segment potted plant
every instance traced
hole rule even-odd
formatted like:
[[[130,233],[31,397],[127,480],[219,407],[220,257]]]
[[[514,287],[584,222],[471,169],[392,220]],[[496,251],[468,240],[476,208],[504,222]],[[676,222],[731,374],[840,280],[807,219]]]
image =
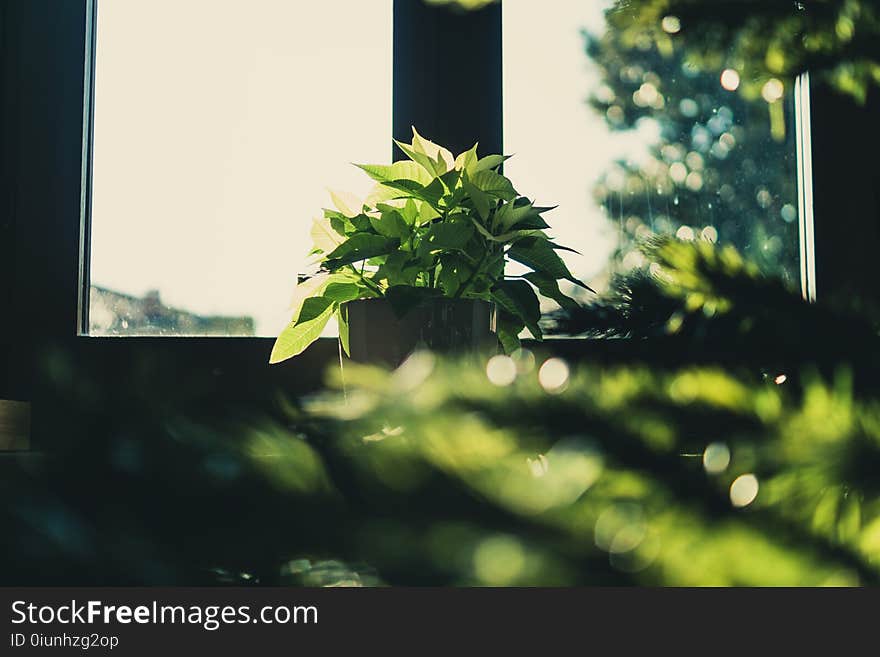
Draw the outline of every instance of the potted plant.
[[[519,195],[510,181],[498,171],[506,157],[499,155],[477,156],[477,145],[455,157],[450,151],[420,136],[414,127],[412,143],[396,143],[409,159],[386,165],[357,165],[377,183],[363,202],[330,192],[335,209],[325,209],[321,218],[314,219],[311,233],[318,272],[297,286],[291,321],[276,340],[269,362],[276,363],[298,355],[320,336],[331,317],[338,319],[341,347],[352,359],[397,364],[419,345],[443,351],[478,346],[488,339],[508,352],[520,346],[518,336],[525,327],[537,339],[541,339],[539,301],[536,291],[568,308],[577,303],[559,290],[560,279],[591,289],[573,276],[556,251],[564,248],[548,237],[542,214],[548,210]],[[505,275],[508,261],[519,262],[529,270],[519,276]]]

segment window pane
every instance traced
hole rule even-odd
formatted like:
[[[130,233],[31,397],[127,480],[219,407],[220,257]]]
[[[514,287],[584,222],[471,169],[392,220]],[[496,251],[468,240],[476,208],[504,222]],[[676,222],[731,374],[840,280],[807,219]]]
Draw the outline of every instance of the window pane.
[[[796,149],[792,92],[776,81],[747,100],[740,92],[738,74],[690,62],[678,47],[662,54],[652,39],[607,30],[604,13],[607,2],[536,3],[529,0],[504,0],[504,106],[505,152],[517,154],[504,168],[522,194],[536,196],[540,205],[560,205],[546,217],[562,243],[576,248],[583,256],[563,253],[571,268],[598,290],[606,287],[612,273],[642,265],[641,255],[634,247],[635,240],[656,233],[731,243],[770,272],[797,284],[799,277]]]
[[[284,325],[297,272],[305,269],[311,220],[327,202],[327,183],[348,191],[366,193],[371,185],[348,161],[388,161],[391,141],[391,0],[326,0],[304,3],[287,0],[101,0],[97,27],[91,271],[90,333],[107,335],[184,334],[273,335]]]

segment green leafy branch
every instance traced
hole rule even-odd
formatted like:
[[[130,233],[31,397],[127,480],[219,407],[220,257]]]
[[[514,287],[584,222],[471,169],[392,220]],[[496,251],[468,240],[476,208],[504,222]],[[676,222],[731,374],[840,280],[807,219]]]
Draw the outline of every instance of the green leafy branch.
[[[519,346],[518,336],[526,327],[535,338],[541,339],[539,293],[567,308],[578,304],[558,288],[561,280],[590,289],[573,275],[556,251],[568,249],[555,243],[544,231],[549,227],[542,215],[554,208],[536,207],[531,200],[520,195],[499,169],[508,157],[496,154],[480,157],[476,145],[456,157],[445,148],[421,136],[414,128],[412,143],[395,142],[408,159],[388,165],[357,164],[376,184],[364,201],[331,191],[332,208],[324,209],[322,216],[314,219],[311,233],[314,245],[311,251],[320,270],[296,290],[291,321],[276,341],[270,360],[274,364],[298,355],[318,338],[332,317],[338,317],[343,348],[348,352],[345,304],[358,299],[394,297],[399,313],[432,297],[485,300],[494,303],[498,310],[497,333],[502,346],[509,351]],[[524,276],[508,277],[504,271],[508,261],[516,261],[530,270]]]

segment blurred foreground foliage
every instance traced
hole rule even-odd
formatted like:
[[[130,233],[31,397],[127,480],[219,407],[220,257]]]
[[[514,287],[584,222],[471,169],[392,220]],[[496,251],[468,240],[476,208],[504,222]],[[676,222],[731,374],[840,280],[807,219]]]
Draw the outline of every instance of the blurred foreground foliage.
[[[774,77],[791,78],[807,70],[825,78],[839,90],[864,102],[869,88],[880,83],[880,4],[875,0],[616,0],[608,16],[610,25],[634,39],[646,34],[652,34],[659,46],[671,49],[672,39],[679,39],[708,68],[732,68],[739,71],[744,81],[743,92],[756,97],[763,84]]]
[[[876,331],[865,313],[802,302],[796,293],[765,278],[730,249],[666,240],[646,246],[651,269],[621,280],[611,295],[584,311],[557,320],[569,329],[628,340],[605,339],[582,346],[579,359],[530,353],[459,362],[442,361],[427,353],[416,354],[395,372],[349,367],[332,373],[328,391],[287,405],[285,420],[245,417],[235,426],[183,418],[159,403],[129,402],[115,391],[98,391],[77,377],[57,411],[59,431],[68,430],[46,459],[24,461],[0,482],[1,583],[245,584],[646,585],[877,585],[880,575],[880,416]],[[600,358],[601,344],[625,347]]]

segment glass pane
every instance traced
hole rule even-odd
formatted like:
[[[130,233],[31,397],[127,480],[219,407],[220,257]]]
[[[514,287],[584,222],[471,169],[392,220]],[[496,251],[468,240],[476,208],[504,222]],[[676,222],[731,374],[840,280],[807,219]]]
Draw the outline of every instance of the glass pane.
[[[504,0],[504,106],[505,152],[517,155],[504,168],[522,194],[536,196],[540,205],[560,205],[546,217],[561,241],[583,255],[563,254],[571,268],[598,291],[607,287],[611,274],[643,264],[641,255],[634,247],[635,240],[656,233],[730,243],[774,274],[795,283],[799,281],[796,147],[792,91],[777,80],[748,100],[738,91],[738,74],[690,62],[677,47],[662,53],[651,39],[607,30],[604,14],[608,1],[537,3],[527,0]]]
[[[297,272],[305,269],[311,220],[327,202],[327,184],[365,195],[371,183],[348,162],[389,160],[391,139],[391,46],[392,8],[390,0],[326,0],[304,3],[287,0],[101,0],[97,28],[91,274],[90,333],[101,335],[276,335],[288,318],[287,308]]]

